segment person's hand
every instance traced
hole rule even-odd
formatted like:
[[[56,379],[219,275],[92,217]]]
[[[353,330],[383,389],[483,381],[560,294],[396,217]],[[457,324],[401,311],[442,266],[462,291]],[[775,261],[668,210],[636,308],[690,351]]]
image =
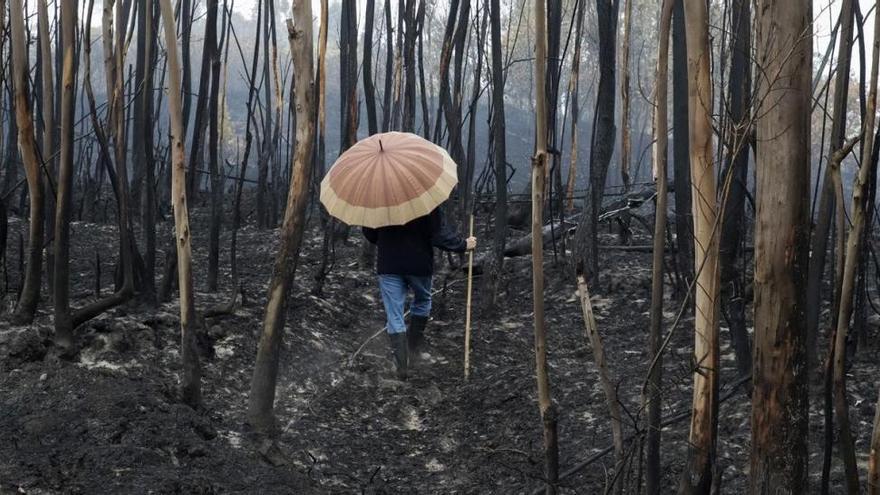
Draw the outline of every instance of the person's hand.
[[[466,239],[466,250],[470,251],[475,250],[477,244],[477,240],[476,237],[471,236]]]

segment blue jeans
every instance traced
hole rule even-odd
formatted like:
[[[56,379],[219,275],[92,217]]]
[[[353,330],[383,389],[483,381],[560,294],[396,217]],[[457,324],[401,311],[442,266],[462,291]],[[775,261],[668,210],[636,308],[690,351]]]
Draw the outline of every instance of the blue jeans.
[[[416,276],[379,274],[379,286],[387,318],[387,332],[391,334],[406,332],[406,326],[404,320],[404,309],[409,289],[413,290],[413,300],[410,307],[411,315],[429,317],[431,308],[431,298],[432,276]]]

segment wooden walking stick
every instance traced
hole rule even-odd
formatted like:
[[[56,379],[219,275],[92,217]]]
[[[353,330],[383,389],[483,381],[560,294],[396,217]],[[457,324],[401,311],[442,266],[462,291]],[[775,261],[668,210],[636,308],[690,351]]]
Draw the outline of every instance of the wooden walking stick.
[[[473,256],[474,250],[468,251],[468,265],[467,288],[465,334],[464,357],[464,377],[466,381],[469,378],[470,348],[471,312],[472,290]],[[473,237],[474,227],[474,216],[472,212],[470,216],[469,227],[469,237]]]

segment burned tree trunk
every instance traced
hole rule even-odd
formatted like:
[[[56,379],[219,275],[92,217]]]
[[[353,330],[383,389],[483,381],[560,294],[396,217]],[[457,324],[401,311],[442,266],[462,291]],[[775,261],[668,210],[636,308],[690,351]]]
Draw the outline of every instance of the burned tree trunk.
[[[6,204],[6,184],[0,184],[0,265],[6,277],[8,229],[8,208]],[[6,33],[6,0],[0,0],[0,55],[4,52]],[[5,157],[1,150],[0,153],[0,172],[5,169],[4,176],[4,182],[9,183],[9,177],[14,169],[11,165],[11,160],[7,160],[8,152]],[[0,145],[1,147],[4,139],[2,121],[4,112],[0,107]],[[8,64],[0,64],[0,77],[7,77],[6,70]],[[5,296],[8,290],[8,281],[4,286],[1,298]],[[14,120],[10,114],[7,118],[11,125]],[[0,102],[3,97],[2,90],[0,90]]]
[[[565,196],[566,200],[566,209],[570,211],[574,210],[574,193],[577,176],[579,148],[579,134],[580,106],[579,97],[580,64],[582,41],[583,23],[585,7],[584,2],[578,2],[576,16],[575,46],[571,66],[571,72],[569,84],[569,98],[571,106],[571,148]]]
[[[425,27],[426,5],[426,1],[420,1],[416,19],[416,34],[418,45],[418,54],[419,90],[421,98],[422,127],[422,136],[429,140],[431,134],[430,120],[432,111],[429,108],[428,100],[433,96],[428,94],[425,82],[424,55],[424,38],[423,34]],[[431,28],[429,21],[428,29],[429,33]],[[431,89],[433,90],[433,83]]]
[[[386,37],[386,56],[383,97],[383,112],[382,131],[386,132],[391,130],[392,120],[392,102],[393,68],[394,57],[393,46],[393,33],[390,0],[386,0],[384,10]]]
[[[546,82],[545,88],[547,101],[547,118],[548,148],[554,150],[559,149],[557,123],[558,119],[559,89],[561,76],[562,60],[560,54],[562,39],[562,32],[563,2],[558,0],[551,0],[546,2],[547,61]],[[548,156],[548,180],[545,185],[548,189],[547,197],[548,215],[552,217],[562,214],[563,198],[562,194],[561,153],[554,152]],[[556,249],[554,235],[554,250]]]
[[[263,321],[263,330],[259,344],[249,398],[248,417],[251,424],[264,432],[270,430],[274,423],[273,411],[286,298],[287,292],[293,277],[293,270],[304,230],[308,183],[311,167],[315,128],[313,103],[314,95],[314,79],[311,1],[305,0],[294,0],[293,5],[293,21],[288,21],[288,29],[295,72],[294,89],[297,129],[296,147],[293,160],[294,173],[290,185],[281,233],[281,244],[276,259]]]
[[[535,119],[536,125],[536,152],[532,160],[531,187],[532,214],[531,219],[532,245],[532,261],[534,328],[537,386],[538,401],[542,421],[544,442],[546,495],[555,495],[559,471],[557,421],[558,414],[551,398],[546,349],[546,331],[544,313],[544,281],[542,232],[547,160],[547,120],[545,83],[546,55],[545,9],[543,0],[534,0],[534,12],[536,41],[535,74],[537,102]]]
[[[373,64],[372,60],[373,48],[373,31],[375,12],[375,0],[367,0],[366,5],[363,45],[362,68],[362,73],[364,93],[364,98],[367,115],[368,133],[372,135],[378,132],[378,125],[376,109],[375,90],[373,79]]]
[[[808,364],[809,369],[815,369],[818,362],[818,333],[823,280],[829,239],[836,208],[845,206],[836,204],[835,193],[835,171],[828,165],[823,176],[821,189],[819,193],[818,208],[810,248],[811,253],[807,284],[806,320]],[[844,145],[846,130],[846,115],[849,92],[853,29],[853,0],[842,0],[839,23],[840,29],[837,67],[834,85],[835,89],[832,105],[832,123],[829,146],[830,156]],[[835,326],[837,309],[839,305],[839,282],[832,283],[834,290],[831,327]],[[837,236],[842,236],[844,232],[838,232]]]
[[[837,317],[833,361],[834,407],[838,422],[839,449],[844,461],[846,473],[846,482],[849,494],[858,493],[860,489],[854,442],[850,428],[849,408],[846,390],[846,344],[848,331],[852,314],[856,272],[861,251],[861,242],[865,227],[867,187],[872,170],[876,163],[872,159],[878,76],[878,62],[880,55],[880,16],[875,15],[875,20],[869,91],[867,99],[865,116],[862,126],[862,150],[859,170],[854,182],[851,215],[852,227],[847,237],[845,261],[841,282],[839,312]]]
[[[398,15],[403,15],[403,25],[405,29],[404,36],[403,67],[404,71],[403,78],[404,83],[403,94],[403,130],[407,132],[414,132],[415,128],[416,94],[416,81],[415,70],[416,66],[415,53],[415,49],[417,30],[415,15],[415,0],[404,0],[402,5],[405,5],[403,12],[399,12]]]
[[[205,36],[199,78],[198,92],[196,96],[196,105],[190,151],[189,164],[189,173],[187,177],[187,195],[192,199],[196,198],[202,166],[202,158],[204,154],[204,142],[205,133],[208,123],[207,112],[208,112],[211,76],[211,66],[216,39],[217,0],[208,0],[207,5],[207,15],[205,27]],[[263,84],[270,84],[267,80]]]
[[[623,432],[621,421],[621,413],[617,395],[613,384],[611,380],[603,345],[599,334],[592,307],[587,283],[582,271],[578,270],[576,277],[578,290],[585,326],[586,336],[593,353],[593,356],[599,377],[599,381],[604,393],[609,412],[611,422],[612,440],[614,448],[616,464],[615,470],[617,475],[623,466],[624,454]]]
[[[75,58],[76,50],[77,9],[78,5],[77,0],[65,0],[61,5],[62,44],[61,49],[63,58],[61,104],[60,109],[60,150],[54,231],[55,241],[54,287],[55,341],[61,348],[69,348],[73,343],[73,324],[69,300],[69,259],[70,255],[69,232],[72,204],[74,133],[76,66]]]
[[[222,219],[222,189],[219,165],[219,102],[220,50],[217,37],[217,13],[219,0],[209,0],[207,4],[208,10],[203,58],[207,60],[209,67],[208,75],[210,79],[210,91],[206,98],[208,102],[208,160],[211,185],[211,206],[209,232],[208,263],[207,283],[209,291],[216,291],[218,287],[219,255],[220,245],[220,234]]]
[[[11,319],[14,324],[28,324],[33,320],[39,300],[41,281],[41,274],[43,239],[44,188],[38,149],[34,134],[34,123],[31,110],[28,86],[28,50],[26,41],[22,0],[10,0],[10,25],[13,100],[18,131],[18,145],[26,176],[30,201],[29,230],[26,270],[16,310]]]
[[[271,0],[259,0],[263,5],[264,13],[262,26],[263,62],[262,74],[263,84],[263,97],[262,114],[263,118],[260,148],[257,159],[258,179],[256,198],[256,214],[258,227],[262,229],[272,228],[270,209],[269,168],[274,154],[273,145],[272,81],[270,70],[271,66],[270,59],[270,31],[271,23],[270,19],[275,13],[270,7]]]
[[[41,159],[44,172],[49,177],[50,193],[44,196],[45,204],[45,223],[44,232],[54,232],[54,221],[55,199],[51,177],[56,174],[55,157],[56,140],[55,131],[55,106],[53,63],[49,27],[49,15],[46,0],[37,0],[38,16],[38,74],[41,80],[40,90],[37,95],[36,102],[41,110]],[[49,287],[53,287],[54,273],[54,248],[50,243],[46,248],[46,266],[47,280]]]
[[[675,0],[672,27],[673,79],[673,158],[676,236],[678,269],[685,284],[693,279],[694,262],[692,201],[691,194],[688,109],[686,34],[683,4],[683,0]],[[683,291],[684,287],[678,287]]]
[[[120,242],[120,257],[123,281],[119,292],[126,299],[134,295],[134,283],[133,246],[129,210],[129,192],[127,158],[127,138],[125,112],[124,77],[124,61],[127,49],[126,39],[128,19],[127,4],[121,2],[116,6],[114,19],[114,7],[116,0],[104,1],[102,21],[105,78],[109,101],[108,116],[108,125],[113,151],[112,161],[115,169],[115,187],[117,204],[117,219]]]
[[[359,119],[358,113],[357,92],[357,29],[356,4],[354,0],[342,0],[342,17],[340,29],[340,106],[340,153],[352,146],[357,141],[357,130]]]
[[[745,223],[744,214],[748,172],[748,146],[746,141],[750,133],[750,114],[749,110],[751,85],[750,0],[734,0],[732,7],[733,11],[731,53],[731,65],[729,79],[729,104],[727,153],[725,157],[724,184],[722,194],[722,218],[720,244],[721,282],[721,299],[740,378],[748,376],[752,366],[750,338],[746,327],[745,302],[745,290],[742,274],[745,270],[742,248]]]
[[[803,290],[808,261],[810,160],[810,122],[812,46],[810,40],[811,4],[805,0],[793,4],[763,0],[757,3],[757,62],[761,76],[757,84],[757,99],[762,103],[757,124],[758,147],[756,157],[757,181],[755,244],[755,351],[752,414],[751,493],[803,493],[807,491],[808,373],[805,348],[804,315],[806,296]]]
[[[618,0],[597,0],[597,19],[599,35],[599,79],[591,141],[590,172],[590,181],[586,206],[575,236],[575,248],[574,261],[583,264],[587,280],[597,285],[599,273],[598,218],[600,214],[608,168],[612,157],[616,132],[614,123],[615,89],[615,51],[617,26]]]
[[[239,273],[237,257],[237,244],[238,232],[241,222],[241,206],[245,176],[253,143],[253,129],[255,125],[256,87],[255,83],[259,56],[261,33],[262,2],[257,2],[257,15],[255,43],[249,74],[248,94],[246,106],[245,145],[239,168],[239,175],[236,183],[233,210],[232,227],[232,235],[230,245],[230,260],[234,288],[239,284]]]
[[[481,93],[483,61],[483,50],[479,47],[475,63],[470,103],[468,107],[468,142],[464,177],[459,178],[465,186],[460,195],[461,225],[467,224],[467,217],[472,216],[473,208],[473,184],[476,165],[476,117],[478,109],[479,97]],[[483,12],[482,21],[477,20],[474,27],[477,32],[476,39],[477,46],[482,48],[485,44],[486,32],[488,25],[488,9]]]
[[[153,137],[154,129],[153,111],[154,90],[153,81],[154,67],[157,61],[156,32],[158,17],[155,13],[156,8],[153,2],[138,0],[138,58],[136,72],[141,74],[142,82],[141,90],[135,105],[134,152],[135,160],[140,164],[135,167],[142,175],[141,179],[135,181],[135,188],[140,190],[142,227],[145,245],[143,290],[145,299],[152,304],[156,302],[155,268],[156,260],[156,227],[155,166]]]
[[[435,125],[434,126],[434,142],[439,142],[442,136],[443,125],[441,125],[443,114],[446,109],[446,102],[450,98],[449,93],[450,92],[448,79],[449,65],[452,59],[453,47],[453,39],[459,8],[459,0],[450,0],[449,15],[446,23],[440,57],[438,71],[438,78],[440,86],[439,91],[439,102]]]
[[[631,105],[630,88],[630,61],[632,17],[632,6],[633,0],[624,0],[624,20],[621,44],[620,66],[621,76],[621,85],[620,89],[621,99],[621,127],[620,170],[625,192],[628,191],[631,181],[630,173],[631,149],[630,110]]]
[[[456,187],[458,196],[463,197],[472,185],[467,181],[466,164],[466,155],[464,150],[462,132],[463,125],[462,112],[462,86],[463,78],[462,74],[467,40],[470,11],[470,0],[462,0],[459,5],[458,24],[454,32],[451,45],[454,49],[454,70],[452,76],[453,85],[451,91],[448,86],[446,92],[441,91],[441,96],[445,95],[440,102],[445,119],[448,134],[447,147],[454,162],[458,165],[457,170],[460,183]],[[457,215],[452,215],[457,218],[457,224],[461,226],[465,225],[465,214],[459,203]],[[442,126],[438,126],[435,132],[440,132]]]
[[[693,407],[690,427],[688,461],[682,480],[682,493],[708,493],[712,487],[717,438],[719,349],[718,338],[718,298],[719,284],[718,261],[718,239],[715,231],[716,215],[716,190],[713,157],[711,109],[713,100],[709,66],[711,51],[708,36],[709,19],[707,4],[701,0],[685,0],[687,39],[690,151],[692,193],[695,201],[693,208],[694,214],[696,290],[695,301],[696,312],[695,325]]]
[[[651,312],[651,324],[649,338],[649,350],[651,362],[648,377],[648,389],[645,398],[647,409],[646,491],[648,495],[660,494],[662,478],[660,455],[662,407],[662,355],[661,350],[663,315],[663,280],[667,214],[668,106],[668,76],[670,21],[675,0],[664,0],[661,7],[659,21],[659,36],[655,88],[653,129],[655,144],[653,156],[654,164],[654,177],[657,188],[653,244]]]
[[[340,144],[339,149],[340,155],[356,143],[359,119],[357,95],[357,39],[356,6],[354,0],[343,0],[340,39]],[[337,220],[331,217],[322,209],[321,219],[323,235],[322,252],[320,266],[316,275],[313,293],[321,294],[327,276],[332,268],[332,257],[336,242]],[[324,153],[323,113],[320,114],[322,132],[319,138],[319,151],[322,175],[324,172]],[[322,83],[320,90],[322,94],[321,101],[322,106],[326,89]]]
[[[500,277],[503,272],[504,252],[508,228],[506,140],[506,128],[504,104],[504,72],[502,65],[504,49],[501,40],[501,16],[499,0],[488,0],[490,13],[491,59],[491,105],[492,109],[490,129],[492,130],[492,159],[495,175],[495,223],[493,245],[493,263],[486,278],[487,292],[487,306],[493,307],[497,297]]]
[[[181,107],[180,95],[175,91],[169,91],[168,99],[171,137],[172,179],[172,204],[174,212],[180,309],[182,373],[180,386],[182,402],[197,408],[201,402],[201,371],[196,343],[196,320],[191,265],[191,238],[189,224],[186,188],[186,172],[183,115]],[[180,87],[180,77],[181,71],[177,56],[177,45],[173,19],[173,12],[170,0],[160,0],[167,51],[168,76],[169,87],[173,88]]]
[[[174,11],[179,14],[178,20],[180,36],[181,54],[182,84],[181,88],[182,102],[182,111],[183,129],[184,133],[187,131],[190,119],[191,112],[192,90],[191,38],[191,32],[193,24],[193,15],[192,0],[180,0],[179,4],[179,8]],[[190,174],[196,175],[191,169]]]
[[[127,203],[128,190],[126,177],[120,175],[120,163],[114,168],[114,164],[125,152],[124,146],[125,142],[123,125],[115,121],[120,116],[114,112],[120,109],[112,106],[118,102],[111,98],[108,120],[119,144],[116,148],[115,159],[111,151],[110,141],[103,126],[99,121],[95,99],[91,84],[91,43],[90,36],[86,35],[83,41],[83,58],[85,67],[83,80],[85,92],[88,99],[90,114],[99,150],[100,160],[110,179],[117,204],[117,226],[120,243],[120,256],[123,280],[118,290],[112,295],[89,304],[72,313],[72,329],[107,310],[128,300],[134,295],[134,288],[131,244]],[[114,94],[117,83],[121,88],[121,76],[117,79],[116,64],[121,61],[121,53],[116,57],[109,55],[105,61],[105,75],[110,88],[114,88]],[[103,22],[105,41],[105,50],[108,55],[113,53],[113,38],[111,18],[112,8],[108,3]],[[91,25],[94,2],[89,2],[85,25]],[[124,17],[120,11],[118,21],[120,27],[124,21]],[[124,37],[125,29],[120,29]]]

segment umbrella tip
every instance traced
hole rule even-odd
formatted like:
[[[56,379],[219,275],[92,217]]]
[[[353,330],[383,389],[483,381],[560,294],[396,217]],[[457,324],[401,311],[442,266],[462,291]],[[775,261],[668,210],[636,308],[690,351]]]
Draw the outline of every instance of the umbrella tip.
[[[384,150],[381,139],[378,140],[378,141],[380,149],[380,151],[384,152]]]

